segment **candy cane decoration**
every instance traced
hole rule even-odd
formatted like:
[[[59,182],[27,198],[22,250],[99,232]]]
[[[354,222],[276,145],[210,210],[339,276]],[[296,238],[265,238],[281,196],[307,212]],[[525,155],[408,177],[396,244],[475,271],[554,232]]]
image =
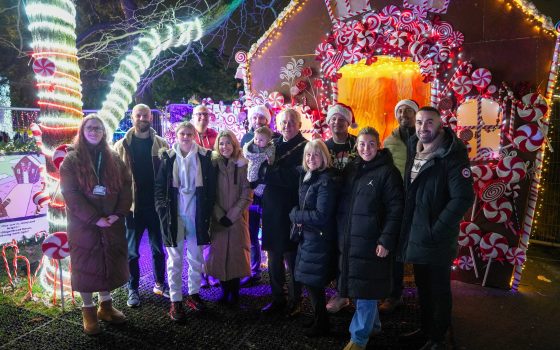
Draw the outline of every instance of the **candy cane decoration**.
[[[336,22],[335,21],[335,17],[332,9],[330,5],[330,1],[328,0],[324,0],[328,13],[332,23]]]
[[[331,82],[332,94],[332,104],[334,104],[338,102],[338,86],[336,82]]]
[[[525,254],[527,250],[532,229],[532,225],[535,213],[538,196],[538,190],[540,183],[542,170],[544,151],[544,145],[540,149],[537,153],[534,165],[535,172],[531,182],[526,214],[524,220],[519,243],[519,247]],[[558,58],[560,51],[560,35],[557,34],[555,50],[545,97],[550,101],[558,73]],[[523,265],[515,265],[511,289],[517,292],[522,274]],[[543,118],[543,124],[548,125],[549,112]]]
[[[481,156],[481,151],[482,131],[483,127],[482,108],[482,95],[478,95],[477,100],[477,121],[476,136],[477,150],[477,156]]]
[[[439,101],[438,89],[439,87],[439,81],[440,80],[436,79],[431,83],[431,91],[430,98],[430,102],[433,108],[434,106],[436,109]]]
[[[463,70],[466,68],[464,75],[470,76],[470,73],[472,69],[472,64],[468,61],[463,61],[457,68],[452,76],[448,81],[446,85],[439,94],[440,98],[446,96],[447,94],[450,90],[452,86],[454,81],[461,75],[463,74]]]
[[[351,13],[351,9],[350,0],[344,0],[344,1],[348,15],[349,14]]]

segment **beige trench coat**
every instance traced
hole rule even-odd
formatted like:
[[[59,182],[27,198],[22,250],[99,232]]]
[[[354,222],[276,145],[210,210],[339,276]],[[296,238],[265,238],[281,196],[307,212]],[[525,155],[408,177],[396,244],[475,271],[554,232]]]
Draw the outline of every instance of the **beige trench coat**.
[[[248,208],[252,201],[252,194],[247,177],[247,160],[242,157],[236,161],[229,160],[227,167],[223,159],[215,159],[214,163],[217,168],[217,195],[213,213],[210,224],[211,241],[209,254],[206,263],[206,269],[208,274],[222,281],[249,276],[251,272],[250,265],[250,239],[248,227]],[[234,224],[229,227],[225,227],[218,222],[225,214]]]

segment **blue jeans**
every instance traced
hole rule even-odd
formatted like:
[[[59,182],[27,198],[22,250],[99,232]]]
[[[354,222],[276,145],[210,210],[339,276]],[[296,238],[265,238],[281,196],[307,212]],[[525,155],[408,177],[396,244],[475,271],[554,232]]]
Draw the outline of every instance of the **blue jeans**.
[[[261,273],[261,249],[260,242],[258,236],[260,228],[261,214],[261,209],[259,205],[254,204],[249,207],[249,228],[251,247],[251,275],[256,277],[260,277]]]
[[[373,330],[381,330],[381,324],[377,307],[377,300],[355,299],[355,308],[356,310],[353,316],[349,329],[351,336],[351,340],[358,345],[365,348],[369,339],[369,337]]]
[[[131,212],[126,219],[126,236],[128,243],[128,258],[130,274],[128,285],[128,289],[137,290],[139,286],[140,273],[139,262],[139,249],[141,238],[146,228],[148,232],[149,242],[152,254],[152,268],[155,282],[163,285],[165,276],[165,258],[159,219],[157,214],[154,208],[142,209],[135,210],[134,217]]]

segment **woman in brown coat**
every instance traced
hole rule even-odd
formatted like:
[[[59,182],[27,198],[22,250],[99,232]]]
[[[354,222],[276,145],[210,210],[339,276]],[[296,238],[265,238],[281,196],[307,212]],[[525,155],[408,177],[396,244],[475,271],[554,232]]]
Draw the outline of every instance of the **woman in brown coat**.
[[[248,208],[252,201],[252,193],[247,177],[247,161],[241,154],[240,145],[234,134],[227,129],[219,133],[214,146],[213,159],[217,172],[216,200],[210,226],[211,239],[210,252],[206,264],[207,273],[219,279],[223,292],[220,302],[234,304],[238,303],[240,278],[251,275],[250,262],[250,238],[248,228]]]
[[[110,291],[126,283],[129,276],[127,257],[127,244],[125,236],[124,216],[129,212],[132,200],[131,191],[131,177],[123,162],[119,158],[109,147],[106,138],[106,129],[101,119],[95,115],[88,115],[83,120],[72,149],[65,158],[60,169],[61,192],[66,202],[67,216],[67,228],[72,266],[71,284],[74,290],[80,292],[84,304],[82,309],[84,332],[90,335],[101,333],[97,319],[113,323],[122,323],[126,320],[124,315],[113,307]],[[92,292],[99,292],[99,310],[93,305]]]

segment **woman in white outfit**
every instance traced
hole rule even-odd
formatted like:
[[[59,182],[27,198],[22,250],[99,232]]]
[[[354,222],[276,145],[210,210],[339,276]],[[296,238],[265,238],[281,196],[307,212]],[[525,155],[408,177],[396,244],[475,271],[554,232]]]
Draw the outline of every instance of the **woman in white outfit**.
[[[172,320],[181,322],[186,316],[183,308],[182,283],[183,253],[186,239],[188,269],[188,287],[189,295],[184,303],[193,311],[200,311],[204,309],[204,304],[199,295],[203,265],[202,246],[210,243],[209,228],[209,222],[214,202],[216,174],[211,160],[211,151],[198,146],[194,141],[196,130],[190,122],[183,122],[176,127],[176,142],[171,149],[162,152],[162,160],[155,185],[155,204],[160,219],[162,235],[168,256],[167,263],[167,271],[170,290],[171,307],[169,313]]]

